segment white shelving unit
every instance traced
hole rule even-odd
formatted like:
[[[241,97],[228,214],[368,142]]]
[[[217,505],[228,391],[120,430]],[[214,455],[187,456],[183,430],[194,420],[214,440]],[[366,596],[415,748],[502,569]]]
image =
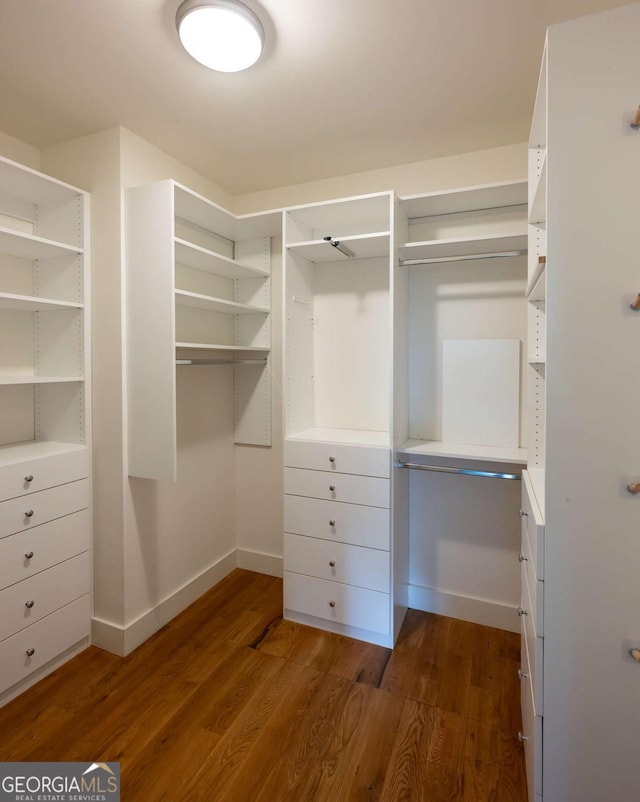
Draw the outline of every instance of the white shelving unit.
[[[129,189],[126,198],[127,232],[127,280],[129,400],[129,475],[155,479],[177,479],[176,365],[207,361],[214,365],[232,362],[234,372],[235,442],[258,445],[271,445],[271,373],[269,359],[271,344],[271,237],[281,234],[281,214],[276,212],[239,218],[173,180],[168,180]]]
[[[9,160],[0,159],[0,705],[21,692],[88,644],[90,627],[90,463],[89,280],[88,195],[83,191]],[[27,610],[23,599],[31,599]]]

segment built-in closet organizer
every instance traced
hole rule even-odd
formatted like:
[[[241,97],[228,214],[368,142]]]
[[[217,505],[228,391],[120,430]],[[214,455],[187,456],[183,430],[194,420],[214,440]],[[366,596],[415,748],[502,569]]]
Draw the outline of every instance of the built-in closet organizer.
[[[409,605],[516,631],[519,625],[516,610],[520,597],[520,572],[517,558],[520,542],[518,514],[521,470],[526,461],[524,414],[524,346],[526,335],[527,182],[519,181],[400,198],[397,225],[399,260],[396,279],[397,310],[404,308],[395,323],[399,338],[406,342],[406,353],[395,373],[396,472],[408,474],[408,487],[394,497],[394,505],[408,508],[411,560]]]
[[[406,537],[395,537],[391,517],[391,470],[393,314],[394,198],[390,192],[292,208],[285,211],[285,384],[284,617],[386,646],[392,646],[406,610]]]
[[[233,369],[235,443],[267,446],[271,444],[271,315],[271,236],[281,236],[281,212],[238,217],[171,179],[129,189],[126,194],[128,407],[128,471],[131,476],[162,480],[177,479],[176,368],[198,365],[226,365]]]
[[[11,161],[0,158],[0,704],[9,700],[88,644],[90,628],[90,442],[89,405],[88,234],[89,197],[87,193]]]

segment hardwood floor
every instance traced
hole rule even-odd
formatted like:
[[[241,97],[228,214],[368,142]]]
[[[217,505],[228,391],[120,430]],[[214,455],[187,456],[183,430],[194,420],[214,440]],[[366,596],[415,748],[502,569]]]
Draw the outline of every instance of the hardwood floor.
[[[0,761],[121,761],[123,802],[310,802],[527,802],[523,751],[515,736],[519,728],[519,635],[409,610],[397,647],[393,651],[281,620],[282,580],[237,570],[124,660],[92,647],[0,710]]]

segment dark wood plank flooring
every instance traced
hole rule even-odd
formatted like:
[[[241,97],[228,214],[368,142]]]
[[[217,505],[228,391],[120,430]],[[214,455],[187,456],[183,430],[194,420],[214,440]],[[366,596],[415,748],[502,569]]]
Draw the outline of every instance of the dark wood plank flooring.
[[[412,610],[408,614],[397,646],[393,651],[281,620],[282,583],[277,579],[238,569],[124,660],[92,647],[0,710],[0,761],[121,761],[123,802],[312,802],[527,802],[523,751],[515,736],[520,726],[519,639],[517,635]]]

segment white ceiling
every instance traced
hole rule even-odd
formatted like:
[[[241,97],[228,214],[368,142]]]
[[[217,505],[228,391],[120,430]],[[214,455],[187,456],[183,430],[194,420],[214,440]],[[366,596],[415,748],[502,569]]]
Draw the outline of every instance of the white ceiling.
[[[0,0],[0,130],[40,148],[120,124],[237,194],[527,140],[545,29],[549,24],[623,4],[620,0],[260,0],[245,0],[263,19],[269,42],[266,53],[254,68],[234,75],[211,72],[194,61],[180,48],[173,19],[180,0]]]

